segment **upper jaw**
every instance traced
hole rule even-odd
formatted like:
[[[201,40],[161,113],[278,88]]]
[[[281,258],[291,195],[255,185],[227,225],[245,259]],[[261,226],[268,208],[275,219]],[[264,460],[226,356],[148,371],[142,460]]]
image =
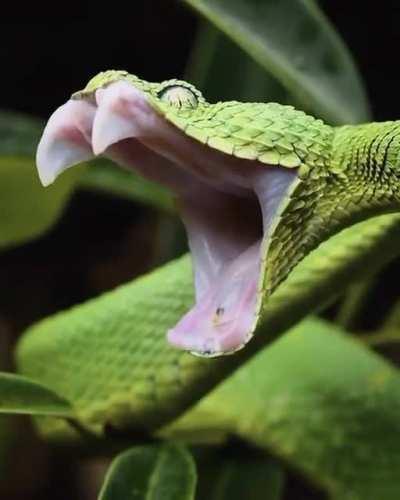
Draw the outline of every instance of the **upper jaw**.
[[[93,122],[92,141],[93,151],[95,155],[99,155],[105,152],[108,147],[124,139],[131,138],[142,138],[150,136],[154,133],[156,118],[155,112],[149,104],[144,93],[134,87],[126,82],[122,81],[113,84],[108,88],[102,88],[97,90],[95,96],[97,107],[97,111]]]
[[[69,167],[91,159],[93,155],[91,143],[92,128],[96,110],[95,106],[87,102],[83,101],[79,102],[70,100],[55,111],[48,121],[37,149],[36,161],[39,177],[43,185],[47,186],[54,182],[57,176]]]
[[[112,145],[124,139],[145,136],[151,134],[155,113],[148,103],[145,94],[126,82],[121,81],[113,84],[108,88],[96,90],[94,102],[89,99],[72,99],[55,111],[47,123],[37,150],[36,161],[40,180],[44,186],[51,184],[61,172],[72,166],[91,159],[95,156],[103,153]]]

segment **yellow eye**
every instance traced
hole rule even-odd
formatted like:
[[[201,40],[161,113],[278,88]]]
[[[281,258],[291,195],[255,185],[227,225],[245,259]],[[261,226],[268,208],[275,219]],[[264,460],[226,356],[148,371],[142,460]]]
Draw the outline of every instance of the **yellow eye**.
[[[197,98],[193,92],[189,89],[185,87],[176,85],[172,85],[163,89],[160,93],[159,96],[161,100],[179,108],[184,107],[196,108],[198,102]]]

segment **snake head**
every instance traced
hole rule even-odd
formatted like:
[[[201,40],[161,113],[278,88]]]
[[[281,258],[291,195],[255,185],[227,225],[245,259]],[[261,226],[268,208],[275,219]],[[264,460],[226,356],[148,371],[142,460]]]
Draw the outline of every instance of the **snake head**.
[[[99,155],[104,155],[117,163],[167,187],[175,194],[187,232],[194,268],[195,305],[168,333],[169,343],[202,356],[215,356],[232,353],[243,347],[252,336],[267,298],[306,252],[314,233],[304,233],[304,218],[311,221],[313,204],[322,181],[327,158],[326,147],[331,137],[331,129],[320,121],[290,107],[272,103],[265,104],[230,102],[210,104],[194,86],[178,79],[152,84],[122,71],[108,71],[93,78],[82,91],[73,94],[70,100],[54,112],[47,124],[37,150],[37,167],[42,184],[48,185],[65,169]],[[303,210],[307,202],[311,210]]]

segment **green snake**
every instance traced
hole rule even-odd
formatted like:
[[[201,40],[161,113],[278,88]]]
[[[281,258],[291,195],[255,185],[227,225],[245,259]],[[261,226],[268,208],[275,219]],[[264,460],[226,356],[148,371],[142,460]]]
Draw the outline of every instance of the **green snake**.
[[[21,372],[49,386],[72,402],[79,425],[98,435],[110,428],[152,431],[171,421],[279,334],[338,295],[350,281],[373,272],[396,254],[400,240],[398,215],[389,215],[400,208],[400,121],[333,127],[290,106],[275,103],[207,102],[199,90],[187,82],[173,79],[160,83],[150,83],[123,71],[107,71],[96,76],[50,117],[38,148],[37,163],[41,182],[48,186],[63,170],[101,154],[119,164],[169,188],[174,194],[187,231],[191,258],[185,256],[133,282],[89,302],[40,322],[26,333],[19,344],[17,360]],[[75,432],[66,422],[43,420],[43,430],[56,436]]]

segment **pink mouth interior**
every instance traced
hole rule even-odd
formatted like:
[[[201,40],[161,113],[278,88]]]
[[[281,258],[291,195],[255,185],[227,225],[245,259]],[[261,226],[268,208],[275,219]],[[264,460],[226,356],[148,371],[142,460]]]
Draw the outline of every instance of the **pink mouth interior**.
[[[70,101],[56,111],[50,119],[38,148],[37,163],[43,184],[49,184],[59,172],[96,154],[103,154],[122,166],[135,170],[144,176],[171,189],[176,195],[187,233],[194,266],[196,305],[167,333],[170,344],[197,354],[211,356],[232,352],[242,347],[251,336],[257,314],[259,278],[261,269],[260,244],[282,200],[296,176],[296,172],[288,169],[266,166],[257,162],[239,159],[212,149],[188,137],[181,131],[169,123],[151,107],[144,94],[126,82],[118,82],[96,92],[96,104],[85,101]]]

